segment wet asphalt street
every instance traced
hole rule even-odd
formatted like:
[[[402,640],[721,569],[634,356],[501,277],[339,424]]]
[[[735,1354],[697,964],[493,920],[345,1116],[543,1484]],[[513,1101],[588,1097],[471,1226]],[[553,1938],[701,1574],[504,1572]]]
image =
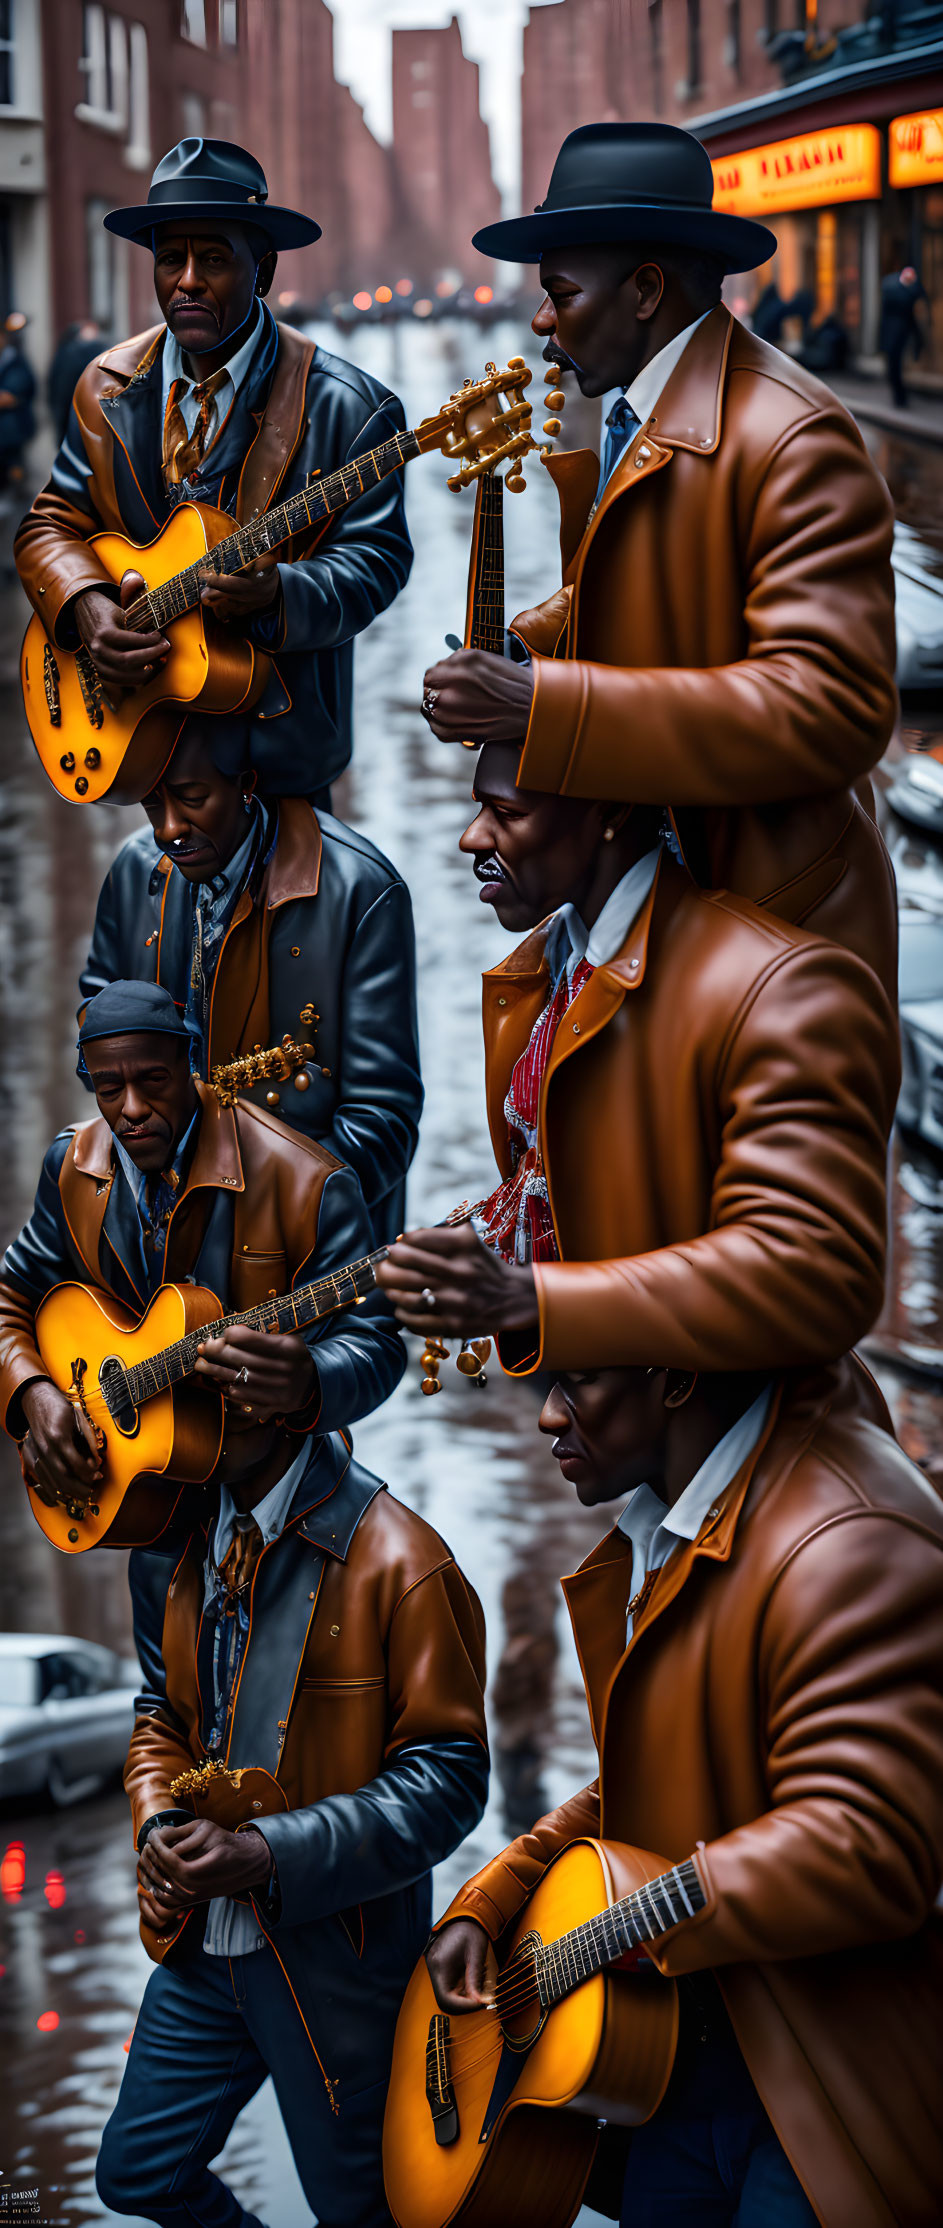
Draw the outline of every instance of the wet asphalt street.
[[[510,1836],[593,1774],[593,1758],[578,1668],[555,1580],[583,1557],[602,1527],[578,1507],[536,1433],[536,1395],[490,1370],[486,1391],[471,1390],[447,1364],[438,1401],[421,1398],[415,1341],[409,1371],[389,1407],[357,1429],[357,1454],[445,1535],[481,1594],[488,1621],[494,1769],[490,1807],[480,1829],[441,1873],[438,1901]],[[357,738],[353,768],[335,796],[335,809],[375,839],[407,877],[417,916],[426,1112],[410,1190],[410,1218],[431,1220],[488,1186],[492,1164],[483,1110],[479,974],[508,947],[455,845],[469,815],[470,758],[435,743],[417,712],[423,670],[463,622],[472,497],[448,493],[444,461],[432,455],[409,467],[408,501],[417,559],[407,591],[358,648]],[[92,2181],[98,2138],[121,2078],[125,2050],[149,1967],[137,1940],[133,1864],[125,1800],[119,1790],[69,1810],[0,1814],[0,1846],[23,1844],[26,1869],[23,1891],[0,1905],[0,2183],[39,2187],[42,2220],[76,2225],[104,2220]],[[88,1113],[72,1054],[76,986],[101,878],[137,814],[106,807],[86,813],[58,802],[46,784],[27,740],[15,670],[24,612],[16,585],[0,587],[0,715],[4,742],[0,823],[0,1119],[0,1243],[16,1230],[29,1209],[43,1146],[62,1123]],[[911,1453],[940,1470],[939,1381],[930,1368],[901,1370],[902,1347],[940,1354],[941,1230],[934,1167],[902,1147],[894,1196],[894,1278],[874,1357]],[[123,1556],[56,1557],[29,1516],[13,1448],[0,1444],[0,1625],[9,1630],[55,1630],[129,1647]],[[516,325],[488,332],[445,323],[361,328],[354,337],[318,335],[398,388],[412,425],[490,358],[525,352],[541,383],[537,344]],[[268,2089],[245,2114],[223,2157],[223,2169],[245,2204],[276,2228],[302,2228],[308,2218]],[[529,467],[527,493],[506,505],[508,613],[534,602],[557,580],[556,497],[538,467]],[[916,452],[882,434],[880,460],[918,530],[936,533],[943,452]],[[928,740],[943,723],[926,706],[914,718]],[[943,867],[930,858],[925,871],[943,900]]]

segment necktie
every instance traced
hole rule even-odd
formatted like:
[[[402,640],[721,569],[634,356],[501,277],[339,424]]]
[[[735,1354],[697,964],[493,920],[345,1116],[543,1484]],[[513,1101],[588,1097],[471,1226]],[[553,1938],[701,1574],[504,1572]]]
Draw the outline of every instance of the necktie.
[[[250,1583],[263,1543],[262,1532],[254,1520],[247,1526],[237,1526],[229,1547],[218,1570],[218,1579],[228,1595],[227,1614],[232,1614],[236,1598],[245,1592]]]
[[[623,395],[617,399],[607,417],[607,434],[601,474],[595,501],[599,501],[617,460],[624,448],[640,427],[640,420]]]
[[[165,483],[169,488],[194,475],[203,461],[215,398],[228,374],[223,366],[207,379],[193,386],[192,393],[199,406],[193,433],[188,435],[179,401],[190,383],[184,379],[177,379],[172,383],[168,397],[163,430],[162,466]]]

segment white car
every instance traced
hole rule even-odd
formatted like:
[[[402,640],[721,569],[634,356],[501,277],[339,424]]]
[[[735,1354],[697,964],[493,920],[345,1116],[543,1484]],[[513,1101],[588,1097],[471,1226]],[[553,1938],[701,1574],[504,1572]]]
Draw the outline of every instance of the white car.
[[[7,1799],[49,1793],[56,1804],[69,1804],[100,1790],[123,1766],[133,1725],[133,1697],[142,1680],[138,1664],[96,1644],[59,1634],[0,1634],[0,1797]]]

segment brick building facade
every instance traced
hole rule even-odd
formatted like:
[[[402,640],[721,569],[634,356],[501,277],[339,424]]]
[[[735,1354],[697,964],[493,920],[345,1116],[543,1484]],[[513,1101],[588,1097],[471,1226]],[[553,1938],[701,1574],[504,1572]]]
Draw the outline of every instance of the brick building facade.
[[[492,178],[489,134],[480,112],[478,67],[464,55],[456,18],[445,28],[401,29],[393,30],[393,155],[396,175],[398,252],[404,273],[425,290],[454,276],[470,286],[493,282],[493,267],[469,245],[474,231],[501,216],[500,196]]]

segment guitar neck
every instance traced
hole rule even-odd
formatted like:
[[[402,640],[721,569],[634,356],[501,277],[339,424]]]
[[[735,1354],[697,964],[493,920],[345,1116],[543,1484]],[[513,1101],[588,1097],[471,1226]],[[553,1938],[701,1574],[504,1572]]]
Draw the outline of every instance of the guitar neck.
[[[243,1312],[233,1312],[187,1333],[183,1338],[125,1372],[125,1391],[135,1407],[193,1374],[202,1343],[240,1325],[267,1332],[291,1332],[365,1299],[376,1286],[375,1266],[387,1256],[385,1246],[341,1270]]]
[[[478,480],[470,567],[465,639],[466,646],[501,655],[504,649],[505,606],[503,510],[503,482],[496,471],[490,471]]]
[[[200,603],[200,574],[209,569],[222,576],[237,572],[260,556],[275,550],[296,534],[309,532],[348,506],[421,453],[428,442],[421,442],[416,432],[405,430],[328,476],[309,483],[281,504],[241,527],[201,555],[197,562],[141,596],[125,613],[125,624],[131,627],[154,625],[161,631]]]
[[[694,1862],[688,1859],[554,1941],[544,1945],[538,1959],[541,2002],[549,2009],[588,1979],[621,1959],[630,1951],[653,1940],[705,1906],[707,1899]]]

